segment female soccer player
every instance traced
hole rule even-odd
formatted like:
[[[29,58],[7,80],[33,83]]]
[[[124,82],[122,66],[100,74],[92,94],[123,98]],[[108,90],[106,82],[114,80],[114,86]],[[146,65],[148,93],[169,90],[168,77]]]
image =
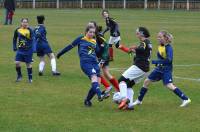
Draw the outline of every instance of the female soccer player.
[[[13,42],[13,51],[16,51],[15,63],[16,65],[17,77],[16,82],[18,82],[22,80],[21,66],[21,62],[25,62],[26,63],[28,75],[29,83],[32,83],[32,64],[33,46],[33,32],[29,27],[28,23],[28,19],[26,18],[22,18],[21,21],[21,26],[16,29],[14,33]]]
[[[101,91],[99,87],[99,82],[98,82],[100,78],[100,68],[99,68],[96,54],[95,50],[99,50],[97,49],[96,40],[94,39],[95,33],[95,27],[91,26],[87,26],[85,31],[85,35],[84,36],[82,35],[77,38],[69,45],[62,50],[57,54],[57,58],[59,59],[62,55],[70,50],[75,47],[78,46],[78,52],[80,60],[80,65],[83,72],[90,78],[91,82],[91,87],[86,98],[84,102],[85,106],[89,106],[88,107],[92,106],[91,100],[94,96],[96,93],[98,97],[99,102],[103,100],[103,97]]]
[[[109,55],[108,50],[109,46],[106,41],[105,38],[99,33],[102,31],[102,27],[101,26],[97,26],[96,22],[92,21],[91,21],[87,24],[93,26],[96,28],[96,38],[97,44],[99,48],[99,53],[98,51],[97,56],[99,60],[100,69],[101,68],[103,72],[103,76],[101,76],[101,84],[103,84],[104,85],[106,89],[105,93],[109,93],[110,92],[112,87],[109,84],[106,80],[106,79],[110,81],[110,82],[114,87],[116,91],[119,91],[119,87],[118,82],[111,74],[109,70]]]
[[[114,60],[113,59],[113,50],[112,45],[115,44],[115,47],[118,48],[127,53],[129,52],[129,49],[123,45],[121,44],[120,43],[121,38],[120,35],[119,26],[117,22],[112,18],[109,17],[109,13],[108,10],[103,10],[102,13],[102,15],[106,22],[106,26],[107,26],[105,30],[102,33],[103,36],[104,34],[105,33],[110,30],[110,38],[108,44],[109,42],[109,47],[110,47],[109,49],[110,61]]]
[[[119,81],[120,94],[122,99],[121,103],[120,103],[118,108],[121,109],[133,109],[133,97],[134,93],[132,88],[135,84],[140,82],[146,75],[150,68],[150,64],[149,61],[151,56],[152,46],[152,45],[149,39],[150,35],[150,34],[147,28],[143,27],[139,27],[136,31],[136,36],[139,40],[140,41],[138,46],[133,46],[129,49],[134,52],[135,52],[134,63],[134,64],[125,71],[120,78]]]
[[[35,29],[34,31],[35,35],[36,47],[37,52],[37,56],[40,58],[39,69],[39,76],[42,76],[43,74],[43,72],[45,64],[45,55],[46,55],[50,58],[51,62],[52,71],[52,75],[57,76],[61,75],[59,74],[61,73],[56,70],[56,60],[53,52],[52,51],[50,46],[47,40],[46,35],[47,34],[46,29],[44,25],[44,22],[45,18],[42,14],[41,16],[37,16],[37,19],[38,25]]]
[[[181,103],[180,107],[184,107],[188,105],[191,101],[180,89],[173,84],[172,74],[173,60],[173,49],[171,44],[173,38],[171,34],[166,31],[160,31],[157,36],[157,39],[159,43],[158,50],[157,54],[158,60],[153,60],[152,63],[156,65],[156,68],[155,68],[144,82],[143,86],[140,91],[140,93],[137,100],[133,103],[133,105],[137,105],[142,104],[142,101],[148,89],[148,86],[153,82],[157,81],[162,80],[164,85],[171,90],[180,98],[183,100],[182,105]]]

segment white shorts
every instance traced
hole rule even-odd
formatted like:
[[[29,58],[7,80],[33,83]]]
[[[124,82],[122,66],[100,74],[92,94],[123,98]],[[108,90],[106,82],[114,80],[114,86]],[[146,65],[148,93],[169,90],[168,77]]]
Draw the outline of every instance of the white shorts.
[[[141,69],[134,65],[133,65],[130,67],[122,74],[124,78],[125,77],[127,80],[128,78],[131,82],[133,79],[136,84],[140,82],[141,82],[142,79],[147,76],[147,73],[141,70]]]
[[[110,36],[108,43],[109,44],[114,44],[118,43],[121,39],[121,37],[120,36],[116,37],[114,37]]]

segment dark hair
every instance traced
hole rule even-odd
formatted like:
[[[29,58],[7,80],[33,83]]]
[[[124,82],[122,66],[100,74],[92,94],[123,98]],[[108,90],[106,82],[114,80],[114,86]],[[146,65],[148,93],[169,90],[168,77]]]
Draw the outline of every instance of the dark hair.
[[[93,29],[91,28],[95,29],[96,32],[96,28],[93,26],[88,25],[85,30],[85,34],[86,33],[91,29]]]
[[[97,30],[96,28],[97,32],[102,32],[102,26],[97,26]]]
[[[25,20],[27,20],[27,23],[29,21],[28,18],[22,18],[21,21],[22,22]]]
[[[138,27],[137,32],[141,33],[139,34],[145,37],[146,38],[150,37],[150,34],[147,28],[143,27]]]
[[[89,23],[93,23],[96,29],[97,26],[97,23],[94,21],[89,21]]]
[[[39,15],[38,17],[37,15],[37,20],[38,24],[43,24],[45,19],[44,15]]]
[[[109,15],[109,11],[105,9],[101,11],[103,12],[101,13],[103,16],[104,12],[107,12]]]

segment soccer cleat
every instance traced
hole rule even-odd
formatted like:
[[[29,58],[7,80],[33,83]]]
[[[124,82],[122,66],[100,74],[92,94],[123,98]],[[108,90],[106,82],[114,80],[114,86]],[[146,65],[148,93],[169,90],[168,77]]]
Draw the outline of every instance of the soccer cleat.
[[[16,80],[16,82],[20,82],[22,80],[22,76],[18,76]]]
[[[190,102],[191,104],[191,100],[188,98],[187,100],[183,100],[182,105],[181,103],[180,107],[186,107]]]
[[[43,76],[43,72],[39,72],[38,74],[39,76]]]
[[[92,105],[91,101],[86,100],[85,99],[84,104],[86,107],[91,107]]]
[[[115,58],[111,57],[110,56],[109,61],[114,61],[114,59]]]
[[[127,99],[123,99],[119,105],[118,108],[120,109],[124,109],[124,107],[127,107],[129,102],[130,102],[130,100],[126,98]]]
[[[137,99],[135,102],[134,101],[132,105],[134,106],[137,105],[141,105],[143,103]]]
[[[51,73],[53,74],[51,75],[56,76],[60,76],[62,74],[60,72],[56,71]]]
[[[100,95],[102,96],[98,97],[98,101],[100,102],[103,101],[104,98],[105,100],[104,95]]]
[[[109,88],[103,91],[102,92],[103,98],[106,99],[110,97],[110,91],[112,90],[112,86],[109,87]]]

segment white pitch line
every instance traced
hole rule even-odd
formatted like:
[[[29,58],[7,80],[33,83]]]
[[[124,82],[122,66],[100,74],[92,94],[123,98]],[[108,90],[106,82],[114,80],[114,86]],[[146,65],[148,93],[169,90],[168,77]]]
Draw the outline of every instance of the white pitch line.
[[[174,76],[174,78],[185,80],[195,81],[200,82],[200,78],[198,79],[192,78],[182,77]]]
[[[200,78],[197,79],[195,78],[182,77],[174,76],[174,78],[178,79],[187,80],[200,82]],[[126,68],[110,68],[110,70],[115,71],[121,72],[126,70]],[[200,66],[200,64],[194,64],[192,65],[191,63],[190,66],[199,66]],[[185,67],[183,66],[187,67],[189,66],[189,65],[175,65],[178,66],[182,66]]]

